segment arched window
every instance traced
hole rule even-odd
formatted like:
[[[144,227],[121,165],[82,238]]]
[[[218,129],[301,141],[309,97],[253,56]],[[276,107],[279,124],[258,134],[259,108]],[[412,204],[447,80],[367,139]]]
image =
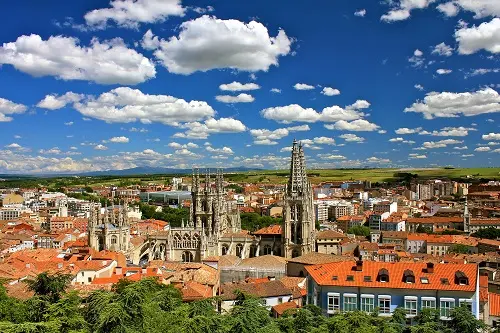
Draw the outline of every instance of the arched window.
[[[117,244],[117,237],[116,236],[112,236],[111,239],[111,244]]]
[[[241,258],[243,253],[243,245],[241,244],[237,244],[236,247],[236,256]]]
[[[228,246],[227,244],[223,244],[221,249],[222,251],[221,250],[222,255],[226,255],[228,252],[229,247]]]
[[[183,247],[188,248],[186,247],[190,247],[191,236],[190,238],[189,234],[185,234],[183,237]]]
[[[272,249],[271,245],[265,245],[264,248],[264,255],[270,255],[272,253]]]
[[[412,270],[410,270],[408,269],[404,271],[403,276],[403,282],[408,283],[415,283],[415,276]]]
[[[250,258],[252,258],[256,256],[257,252],[257,246],[253,245],[251,245],[250,248],[250,255],[249,253]]]
[[[192,253],[188,251],[184,251],[182,254],[182,261],[185,262],[193,262],[194,260],[193,255]]]
[[[199,246],[200,242],[200,238],[198,234],[194,234],[192,239],[193,247],[196,248]]]
[[[389,282],[389,273],[387,269],[383,268],[379,271],[377,278],[378,281],[381,282]]]
[[[181,247],[181,236],[179,234],[175,234],[174,237],[174,247],[178,248]]]

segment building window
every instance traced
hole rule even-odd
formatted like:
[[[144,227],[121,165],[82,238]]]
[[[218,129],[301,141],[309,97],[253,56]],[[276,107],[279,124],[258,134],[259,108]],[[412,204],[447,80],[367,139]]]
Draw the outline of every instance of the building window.
[[[379,295],[378,298],[378,303],[379,313],[382,314],[390,314],[390,312],[391,296],[387,295]]]
[[[329,293],[327,294],[328,300],[328,307],[327,309],[328,313],[332,313],[340,310],[340,294],[338,293]]]
[[[353,311],[357,310],[357,295],[355,294],[350,294],[344,293],[343,297],[344,299],[343,311]]]
[[[448,319],[450,316],[451,311],[455,306],[455,300],[450,298],[441,298],[440,301],[440,313],[441,319]]]
[[[279,304],[283,303],[283,299],[284,298],[280,297],[278,299],[278,304]]]
[[[242,258],[243,252],[243,245],[241,244],[237,244],[236,247],[236,256]]]
[[[404,301],[405,299],[405,309],[408,317],[417,315],[417,299],[419,299],[415,296],[405,296]]]
[[[436,307],[436,299],[433,297],[422,297],[421,300],[421,305],[422,309],[426,309],[424,308],[431,309],[435,309]]]
[[[270,255],[272,252],[272,247],[269,245],[265,245],[264,248],[264,255]]]
[[[373,312],[375,308],[374,299],[374,295],[361,294],[361,306],[360,310],[366,312],[372,313]]]
[[[459,306],[464,306],[468,308],[470,312],[471,311],[472,313],[472,300],[470,299],[459,299]]]

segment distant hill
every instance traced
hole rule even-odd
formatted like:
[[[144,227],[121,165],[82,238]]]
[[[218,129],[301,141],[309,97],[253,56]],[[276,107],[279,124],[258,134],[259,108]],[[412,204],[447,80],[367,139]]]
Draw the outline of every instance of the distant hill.
[[[78,176],[120,176],[141,175],[164,174],[191,174],[193,169],[178,169],[172,168],[150,167],[136,167],[128,169],[118,170],[97,171],[82,173],[78,174]],[[263,169],[251,168],[240,166],[241,167],[224,168],[224,173],[240,172],[253,171],[259,171]],[[200,167],[200,173],[204,173],[205,169]],[[216,168],[211,168],[210,170],[215,173]]]

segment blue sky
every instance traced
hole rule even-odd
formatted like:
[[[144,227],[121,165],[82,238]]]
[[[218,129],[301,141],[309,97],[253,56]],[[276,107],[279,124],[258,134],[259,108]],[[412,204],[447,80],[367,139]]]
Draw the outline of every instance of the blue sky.
[[[0,173],[66,173],[148,166],[180,167],[205,166],[244,166],[264,168],[286,168],[289,160],[289,149],[294,138],[304,142],[309,167],[324,168],[353,167],[427,167],[448,165],[465,167],[498,166],[500,159],[500,0],[306,1],[272,1],[256,0],[244,5],[239,1],[116,0],[26,1],[2,3],[0,16]]]

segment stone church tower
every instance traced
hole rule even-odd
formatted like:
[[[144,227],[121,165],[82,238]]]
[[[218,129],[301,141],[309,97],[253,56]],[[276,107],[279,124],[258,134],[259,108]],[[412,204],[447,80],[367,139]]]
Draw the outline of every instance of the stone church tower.
[[[130,237],[130,226],[128,216],[128,207],[125,201],[122,206],[113,206],[103,208],[104,212],[101,212],[101,209],[95,206],[91,208],[88,225],[88,243],[90,247],[98,251],[106,250],[113,251],[120,251],[125,252],[129,251]]]
[[[311,183],[307,180],[304,151],[301,144],[294,140],[293,144],[290,168],[290,175],[285,190],[283,214],[284,226],[282,230],[282,238],[283,254],[285,258],[297,257],[314,251],[315,243],[315,220],[313,202],[313,193]]]

